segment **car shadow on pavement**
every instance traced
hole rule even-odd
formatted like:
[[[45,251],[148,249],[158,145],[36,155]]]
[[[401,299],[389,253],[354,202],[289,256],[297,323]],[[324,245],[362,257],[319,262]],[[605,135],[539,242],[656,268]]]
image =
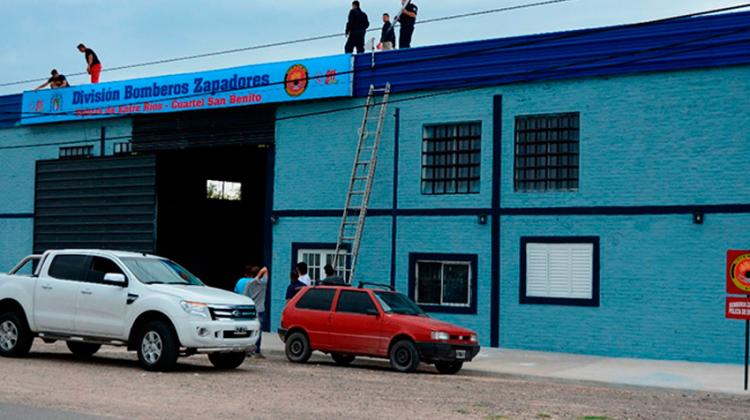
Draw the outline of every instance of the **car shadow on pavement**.
[[[334,368],[347,369],[356,369],[364,371],[383,372],[398,374],[402,374],[391,367],[388,361],[382,359],[362,357],[357,357],[353,363],[347,366],[339,366],[328,356],[324,354],[315,353],[307,363]],[[422,363],[417,370],[410,374],[434,376],[446,376],[438,372],[433,366]],[[472,376],[474,375],[467,375],[468,372],[462,371],[456,374],[447,376]],[[281,351],[274,355],[286,361],[286,359]]]
[[[96,355],[86,358],[81,358],[71,354],[51,352],[32,352],[26,357],[30,359],[34,359],[92,366],[140,370],[141,367],[137,359],[110,357]],[[211,366],[197,364],[187,363],[190,359],[180,359],[180,362],[168,373],[203,373],[207,374],[212,373],[231,373],[231,371],[221,370],[215,368]],[[248,368],[244,364],[242,368]]]

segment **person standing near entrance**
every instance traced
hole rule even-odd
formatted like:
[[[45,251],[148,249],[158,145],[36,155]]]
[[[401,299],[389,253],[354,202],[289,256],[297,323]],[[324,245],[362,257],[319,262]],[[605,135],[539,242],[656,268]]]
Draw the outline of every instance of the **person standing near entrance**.
[[[308,264],[303,261],[297,263],[296,267],[297,273],[298,271],[299,276],[298,280],[306,286],[311,286],[312,282],[311,278],[308,274]]]
[[[364,47],[366,31],[369,26],[369,21],[367,15],[360,9],[360,2],[355,0],[352,4],[352,7],[349,14],[345,32],[347,37],[345,48],[345,53],[352,53],[356,47],[357,53],[362,53],[366,51]]]
[[[295,296],[297,292],[306,286],[305,284],[299,281],[299,273],[295,270],[290,273],[290,283],[287,288],[285,296],[285,300],[287,301],[291,299]]]
[[[102,68],[101,62],[100,62],[96,53],[92,49],[88,48],[81,42],[77,47],[80,52],[85,54],[85,58],[87,65],[87,72],[91,77],[91,83],[95,84],[99,83],[99,79]]]
[[[258,321],[261,323],[261,329],[265,318],[265,303],[268,280],[268,271],[266,267],[260,268],[256,266],[250,268],[249,272],[250,276],[244,287],[243,294],[253,299],[256,309]],[[255,349],[254,356],[258,358],[265,358],[261,351],[262,332],[261,330]]]
[[[418,8],[414,3],[409,0],[402,0],[403,9],[401,14],[397,20],[400,24],[399,43],[398,48],[402,49],[411,47],[411,43],[417,16]]]
[[[324,271],[326,276],[325,281],[326,283],[331,285],[333,284],[337,284],[341,285],[345,284],[343,277],[337,275],[336,272],[331,264],[326,264],[324,267]]]

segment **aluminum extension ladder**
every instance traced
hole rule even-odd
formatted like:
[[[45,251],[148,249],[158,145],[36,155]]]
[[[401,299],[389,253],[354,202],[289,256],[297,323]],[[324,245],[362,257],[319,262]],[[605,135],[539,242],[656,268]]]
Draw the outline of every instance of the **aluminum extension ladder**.
[[[391,87],[387,82],[384,88],[377,89],[371,84],[365,106],[363,121],[358,133],[359,137],[355,157],[339,231],[336,249],[333,264],[334,269],[344,273],[343,278],[348,283],[352,283],[354,279],[371,191],[376,168],[379,144],[386,115]],[[343,264],[339,262],[344,257]],[[340,266],[343,265],[343,271]]]

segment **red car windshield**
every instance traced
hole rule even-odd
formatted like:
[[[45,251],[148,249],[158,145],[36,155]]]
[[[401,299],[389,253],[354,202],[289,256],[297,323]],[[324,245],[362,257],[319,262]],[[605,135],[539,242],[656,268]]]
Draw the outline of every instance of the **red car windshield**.
[[[403,315],[422,316],[426,316],[425,312],[411,300],[402,294],[388,291],[375,291],[374,294],[378,300],[381,306],[386,313],[390,313]]]

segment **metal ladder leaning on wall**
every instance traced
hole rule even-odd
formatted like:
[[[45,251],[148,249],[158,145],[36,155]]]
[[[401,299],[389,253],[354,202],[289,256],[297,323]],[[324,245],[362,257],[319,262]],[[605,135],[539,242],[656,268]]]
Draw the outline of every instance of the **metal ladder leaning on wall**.
[[[387,82],[384,88],[377,89],[371,84],[365,106],[362,124],[358,132],[359,137],[355,157],[339,231],[333,266],[339,273],[340,258],[344,258],[343,270],[345,282],[352,283],[354,279],[371,191],[376,168],[379,145],[387,109],[391,86]]]

